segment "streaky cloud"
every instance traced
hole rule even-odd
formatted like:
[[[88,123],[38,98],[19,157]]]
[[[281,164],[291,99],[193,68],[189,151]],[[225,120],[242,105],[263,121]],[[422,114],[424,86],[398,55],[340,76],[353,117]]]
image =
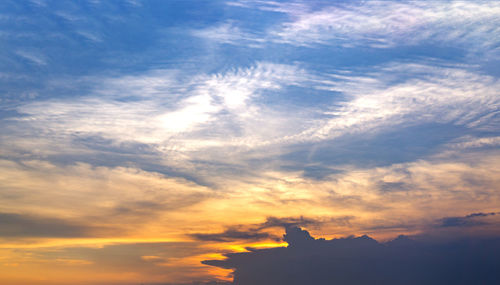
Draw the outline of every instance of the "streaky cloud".
[[[81,237],[98,237],[121,234],[120,230],[115,228],[98,226],[87,223],[62,219],[53,217],[44,217],[32,215],[12,213],[0,213],[0,238],[7,238],[60,237],[70,238]]]
[[[317,3],[305,4],[299,1],[281,3],[273,1],[239,1],[229,3],[230,5],[272,12],[282,13],[288,16],[289,20],[268,28],[266,36],[254,35],[256,39],[270,43],[280,43],[310,47],[333,45],[339,45],[345,48],[356,48],[360,46],[375,48],[393,48],[399,46],[426,44],[433,43],[439,45],[457,45],[468,46],[472,52],[485,52],[497,55],[495,49],[500,40],[498,27],[500,10],[498,3],[491,1],[468,2],[460,1],[438,1],[426,2],[404,1],[371,1],[365,2],[355,1],[351,3],[340,1],[336,3]],[[226,36],[223,42],[229,42]],[[237,40],[238,34],[233,39]]]
[[[447,217],[442,219],[442,223],[438,226],[443,227],[468,227],[472,226],[481,225],[485,223],[481,218],[482,218],[490,216],[495,216],[497,213],[492,212],[488,213],[484,213],[480,212],[478,213],[473,213],[466,216],[460,217]]]

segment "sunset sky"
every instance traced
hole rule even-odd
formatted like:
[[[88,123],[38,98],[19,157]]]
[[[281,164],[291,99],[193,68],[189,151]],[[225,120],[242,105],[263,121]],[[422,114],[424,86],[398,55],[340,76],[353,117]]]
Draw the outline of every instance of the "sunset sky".
[[[291,225],[307,229],[313,237],[326,239],[367,235],[383,243],[403,234],[419,239],[446,240],[459,237],[500,237],[500,1],[273,1],[259,0],[197,1],[89,0],[85,1],[1,0],[0,5],[0,283],[4,285],[87,284],[93,285],[176,284],[233,280],[233,270],[201,263],[257,248],[286,247],[283,235]]]

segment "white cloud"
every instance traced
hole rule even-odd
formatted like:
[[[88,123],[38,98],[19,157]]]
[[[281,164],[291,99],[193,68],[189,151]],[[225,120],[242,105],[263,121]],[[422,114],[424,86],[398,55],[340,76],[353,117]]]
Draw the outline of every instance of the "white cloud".
[[[425,41],[448,42],[464,42],[476,44],[483,46],[492,46],[498,43],[499,39],[500,4],[495,2],[446,2],[442,1],[422,2],[369,1],[362,4],[356,4],[326,8],[322,10],[302,15],[296,20],[283,25],[282,29],[275,32],[283,41],[299,45],[338,40],[341,45],[370,45],[376,47],[413,44]],[[479,38],[483,41],[476,42]]]
[[[96,33],[88,31],[77,31],[76,33],[81,36],[90,41],[95,42],[102,42],[102,38]]]
[[[177,81],[175,72],[163,71],[156,71],[151,74],[101,80],[95,94],[78,99],[39,101],[19,107],[18,111],[29,116],[19,119],[38,131],[69,137],[71,134],[86,135],[98,135],[118,142],[129,141],[156,145],[162,149],[187,149],[203,145],[221,145],[236,143],[226,139],[231,135],[225,127],[230,126],[237,128],[249,126],[256,117],[260,107],[252,103],[252,99],[256,98],[262,90],[278,90],[284,85],[294,85],[301,81],[301,71],[293,66],[265,63],[259,63],[252,67],[234,70],[223,73],[208,75],[202,74],[185,81]],[[211,132],[221,132],[221,136],[214,136],[210,143],[202,137],[193,138],[193,133],[204,130]],[[220,128],[216,126],[225,117],[233,120]],[[244,137],[237,144],[248,143],[248,137]],[[244,131],[245,136],[256,130]],[[255,141],[263,138],[258,136]]]
[[[157,71],[143,75],[104,79],[95,94],[75,100],[61,100],[39,101],[19,107],[18,112],[28,115],[20,120],[36,130],[68,137],[72,134],[85,135],[97,135],[118,142],[129,141],[154,145],[162,151],[173,150],[179,151],[198,150],[208,147],[247,147],[268,146],[329,139],[352,133],[375,132],[399,125],[406,126],[429,122],[450,123],[476,129],[494,130],[500,124],[494,115],[500,103],[498,95],[500,84],[496,78],[468,71],[461,66],[444,66],[427,62],[422,64],[395,63],[377,67],[373,71],[365,73],[344,72],[328,75],[314,76],[293,66],[261,63],[249,68],[239,69],[211,75],[199,75],[187,80],[179,80],[179,75],[172,71]],[[257,103],[263,91],[279,92],[286,84],[343,93],[347,100],[331,106],[302,110],[292,116],[286,112]],[[323,112],[322,118],[316,117]]]
[[[38,65],[46,65],[47,63],[46,57],[43,55],[37,52],[22,50],[20,50],[16,52],[17,55],[25,59],[29,60],[29,61]]]
[[[274,1],[256,0],[252,1],[244,0],[228,2],[226,4],[230,6],[249,8],[254,8],[256,7],[261,10],[291,14],[301,14],[305,12],[310,10],[307,5],[301,2],[282,2]]]
[[[347,133],[368,132],[376,132],[387,127],[391,127],[401,124],[414,125],[428,122],[449,123],[474,128],[493,129],[497,128],[500,122],[493,116],[500,105],[500,100],[498,93],[500,86],[500,81],[493,77],[468,71],[459,67],[434,66],[422,64],[395,63],[380,67],[377,71],[363,76],[344,74],[333,76],[339,81],[331,81],[332,87],[328,88],[333,91],[340,91],[349,96],[350,100],[343,103],[338,107],[330,109],[326,114],[331,115],[331,119],[319,123],[320,127],[311,129],[301,134],[308,138],[324,139],[337,137]],[[397,78],[401,81],[398,83],[391,82]],[[403,73],[405,80],[398,77]]]
[[[229,21],[216,26],[209,27],[204,29],[192,30],[191,33],[194,36],[206,39],[206,40],[213,41],[220,43],[233,44],[241,44],[245,43],[253,47],[260,47],[260,43],[264,41],[262,38],[257,37],[253,34],[242,31],[239,27],[237,27],[233,21]]]
[[[500,146],[500,136],[486,137],[481,137],[479,138],[470,136],[466,136],[461,138],[455,142],[449,144],[447,147],[453,150],[462,150],[479,148],[486,147],[495,147]]]
[[[348,47],[359,46],[368,46],[381,48],[402,45],[412,45],[423,43],[445,44],[454,46],[464,44],[473,52],[486,50],[495,51],[500,41],[500,3],[493,1],[480,1],[476,2],[458,1],[370,1],[346,3],[337,3],[327,6],[323,5],[318,9],[312,4],[307,5],[302,2],[283,3],[271,1],[241,1],[228,3],[230,5],[284,13],[288,15],[290,20],[276,26],[269,27],[265,36],[253,35],[254,39],[262,41],[284,43],[301,46],[309,46],[317,44],[324,44]],[[225,38],[226,42],[238,43],[238,37],[229,40]]]
[[[74,139],[100,137],[108,140],[109,147],[120,148],[131,143],[147,145],[148,156],[153,149],[157,153],[156,162],[180,171],[215,180],[210,172],[229,163],[233,170],[240,166],[247,175],[255,170],[247,168],[249,161],[263,160],[262,168],[278,167],[280,155],[290,146],[302,143],[315,143],[352,134],[372,134],[429,123],[453,124],[473,130],[497,131],[500,123],[495,115],[500,104],[498,93],[500,82],[497,78],[473,72],[473,66],[445,65],[430,60],[419,64],[395,63],[374,67],[367,71],[340,71],[334,74],[311,74],[295,66],[266,63],[258,63],[252,67],[232,70],[215,74],[184,75],[179,71],[160,70],[132,76],[95,79],[99,83],[91,94],[80,98],[39,101],[20,106],[17,111],[24,115],[1,134],[5,141],[16,141],[16,144],[2,147],[2,154],[11,156],[15,153],[31,153],[43,157],[56,154],[68,154],[83,146],[75,144]],[[307,108],[293,108],[281,97],[277,104],[267,105],[265,96],[285,95],[285,86],[296,85],[304,90],[315,89],[331,93],[333,99],[340,92],[343,101],[333,100],[331,105],[317,105]],[[77,152],[91,154],[95,151],[90,143]],[[224,176],[223,171],[217,170],[218,175]]]

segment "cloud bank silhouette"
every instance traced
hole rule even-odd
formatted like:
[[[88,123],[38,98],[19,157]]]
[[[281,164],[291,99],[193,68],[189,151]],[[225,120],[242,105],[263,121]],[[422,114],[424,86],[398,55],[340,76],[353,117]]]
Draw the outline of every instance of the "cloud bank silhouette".
[[[314,238],[306,231],[296,226],[288,226],[283,239],[289,243],[287,248],[252,249],[248,252],[226,254],[226,260],[205,260],[204,264],[225,268],[235,269],[233,284],[246,285],[312,284],[316,285],[329,284],[486,284],[500,284],[500,238],[460,238],[449,240],[411,239],[403,235],[387,243],[380,243],[367,236],[355,237],[327,240]]]

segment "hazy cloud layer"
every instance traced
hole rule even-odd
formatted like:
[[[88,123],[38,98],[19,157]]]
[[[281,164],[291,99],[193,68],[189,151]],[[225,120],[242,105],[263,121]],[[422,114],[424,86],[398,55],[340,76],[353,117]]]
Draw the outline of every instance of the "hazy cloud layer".
[[[107,236],[120,234],[119,232],[110,228],[99,227],[91,225],[87,225],[55,218],[47,218],[9,213],[0,213],[0,237],[82,237],[103,236]]]

